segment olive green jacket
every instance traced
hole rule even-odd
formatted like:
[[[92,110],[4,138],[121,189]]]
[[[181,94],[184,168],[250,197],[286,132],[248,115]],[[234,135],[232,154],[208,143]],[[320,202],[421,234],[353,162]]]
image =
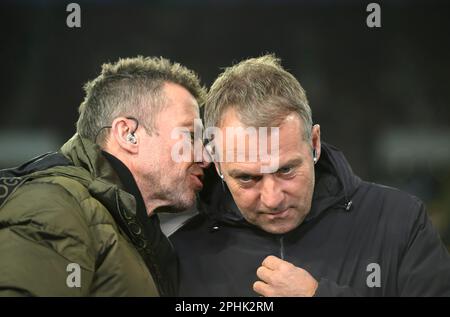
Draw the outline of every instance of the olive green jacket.
[[[159,292],[155,282],[158,278],[159,270],[150,263],[153,255],[136,219],[136,202],[134,196],[125,191],[118,177],[106,159],[101,155],[100,148],[87,140],[76,135],[61,148],[61,153],[71,161],[73,165],[52,167],[42,171],[38,171],[20,179],[20,185],[9,189],[0,182],[0,194],[5,198],[0,206],[0,296],[158,296]],[[119,221],[123,223],[122,227],[118,225]]]

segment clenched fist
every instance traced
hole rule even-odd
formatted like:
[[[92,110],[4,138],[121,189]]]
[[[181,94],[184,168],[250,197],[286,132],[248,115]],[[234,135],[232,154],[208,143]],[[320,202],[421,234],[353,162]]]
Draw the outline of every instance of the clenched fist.
[[[317,289],[318,283],[307,271],[277,257],[272,255],[265,258],[261,265],[257,270],[257,275],[260,280],[254,283],[253,286],[254,291],[266,297],[310,297],[314,295]]]

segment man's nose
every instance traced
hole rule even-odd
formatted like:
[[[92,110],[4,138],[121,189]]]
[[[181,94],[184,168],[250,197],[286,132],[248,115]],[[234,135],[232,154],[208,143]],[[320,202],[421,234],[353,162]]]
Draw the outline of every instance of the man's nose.
[[[202,161],[197,163],[199,166],[200,167],[204,169],[206,169],[211,163],[206,160],[203,159]]]
[[[210,165],[212,160],[212,156],[209,153],[209,152],[206,145],[205,147],[205,142],[202,142],[202,146],[201,148],[202,152],[201,153],[201,157],[199,154],[199,158],[202,160],[197,163],[201,168],[205,169]]]
[[[283,202],[284,198],[284,194],[272,175],[268,175],[265,177],[263,177],[263,181],[262,185],[261,196],[260,195],[261,202],[265,208],[272,210],[277,210],[282,207]]]

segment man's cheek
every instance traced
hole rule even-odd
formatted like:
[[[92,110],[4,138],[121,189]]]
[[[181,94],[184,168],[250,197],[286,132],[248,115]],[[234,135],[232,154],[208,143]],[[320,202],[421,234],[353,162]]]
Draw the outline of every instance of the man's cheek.
[[[239,204],[237,203],[239,209],[241,210],[245,210],[248,212],[252,210],[252,205],[250,199],[250,198],[243,196],[238,196],[240,197],[236,197],[236,202],[239,202]]]

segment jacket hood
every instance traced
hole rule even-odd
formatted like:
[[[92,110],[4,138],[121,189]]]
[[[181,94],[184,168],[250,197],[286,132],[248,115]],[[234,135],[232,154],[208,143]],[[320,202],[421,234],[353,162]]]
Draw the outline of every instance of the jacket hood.
[[[110,185],[114,184],[120,189],[125,190],[118,175],[113,169],[108,161],[101,153],[101,148],[89,140],[80,136],[76,133],[73,137],[66,142],[61,148],[61,153],[72,161],[75,166],[81,167],[88,171],[92,178],[97,181]]]
[[[335,147],[326,143],[322,143],[321,150],[321,156],[315,167],[315,184],[311,209],[309,213],[305,218],[305,222],[312,220],[331,207],[335,206],[340,207],[345,210],[350,210],[352,203],[351,198],[361,182],[360,178],[355,175],[342,152]],[[213,165],[205,171],[205,186],[199,196],[199,208],[200,212],[206,214],[209,219],[218,222],[223,222],[234,225],[250,225],[244,218],[237,207],[227,186],[221,180],[218,176]]]

